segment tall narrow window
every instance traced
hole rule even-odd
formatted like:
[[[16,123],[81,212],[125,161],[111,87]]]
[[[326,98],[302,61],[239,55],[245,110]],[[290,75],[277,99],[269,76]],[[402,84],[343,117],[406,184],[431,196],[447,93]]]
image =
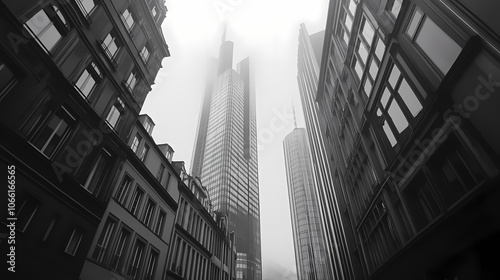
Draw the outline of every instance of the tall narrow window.
[[[95,5],[94,0],[77,0],[76,2],[82,13],[87,19],[89,18],[91,13],[94,11],[95,7]]]
[[[125,259],[124,255],[126,251],[128,246],[129,240],[131,234],[130,231],[125,228],[122,228],[118,236],[117,242],[115,246],[110,264],[110,267],[114,270],[119,270],[123,265],[124,259]]]
[[[147,63],[150,55],[149,49],[148,48],[146,44],[142,49],[140,53],[142,59],[144,63]]]
[[[136,134],[132,142],[131,147],[132,150],[135,154],[137,151],[139,146],[142,139],[142,137],[138,134]]]
[[[123,22],[124,23],[126,27],[129,32],[131,31],[135,23],[134,19],[131,12],[130,12],[128,8],[127,9],[126,8],[122,14],[122,18]]]
[[[0,57],[0,98],[1,98],[4,92],[5,90],[5,92],[10,88],[12,84],[15,79],[15,75],[14,73]]]
[[[94,62],[91,62],[88,67],[84,69],[82,73],[78,79],[75,84],[75,86],[84,97],[89,97],[90,93],[92,92],[96,85],[97,81],[99,81],[101,77],[101,73],[97,66]]]
[[[142,198],[144,194],[144,191],[137,186],[136,190],[132,198],[129,209],[132,214],[136,216],[138,216],[137,215],[139,211],[141,202],[142,202]]]
[[[163,175],[165,171],[165,167],[162,163],[160,166],[156,177],[159,182],[161,183],[162,179],[163,179]]]
[[[105,224],[103,229],[96,244],[92,257],[94,259],[99,263],[103,263],[105,256],[110,253],[108,253],[108,249],[110,248],[111,239],[114,233],[115,225],[116,227],[116,222],[113,218],[109,217],[108,218]]]
[[[35,215],[39,207],[40,203],[39,201],[30,195],[26,195],[26,196],[23,201],[17,205],[21,205],[20,206],[17,212],[16,219],[17,217],[16,223],[16,227],[20,232],[24,232],[27,228],[31,221]]]
[[[56,150],[60,145],[67,134],[68,134],[72,124],[74,123],[73,117],[63,108],[61,108],[37,131],[34,134],[29,140],[38,150],[49,158],[53,155]],[[36,126],[32,129],[36,130]]]
[[[119,49],[120,45],[117,39],[116,40],[116,35],[112,32],[107,35],[103,41],[102,40],[101,46],[106,55],[110,60],[116,68],[117,63],[116,65],[115,57]]]
[[[391,15],[395,18],[397,18],[401,9],[402,4],[402,0],[389,0],[387,3],[386,10],[390,12]]]
[[[147,144],[144,144],[143,148],[139,156],[139,157],[141,161],[145,162],[150,148],[149,147]]]
[[[144,212],[142,220],[145,225],[149,227],[151,224],[152,219],[154,212],[156,204],[150,199],[148,199],[148,200],[145,211]]]
[[[425,176],[420,172],[403,191],[403,196],[405,200],[408,211],[418,232],[435,219],[441,212],[436,195],[432,189]]]
[[[159,211],[157,221],[156,220],[154,231],[157,235],[161,236],[163,232],[164,225],[166,216],[166,214],[164,211],[160,210]]]
[[[125,106],[123,102],[119,97],[113,105],[107,115],[106,120],[109,125],[115,129],[116,129],[122,116],[123,115],[125,110]]]
[[[145,248],[145,243],[138,239],[137,239],[134,247],[131,253],[131,257],[127,274],[133,278],[131,279],[138,279],[141,264]]]
[[[84,234],[84,232],[83,230],[79,228],[75,228],[72,232],[72,233],[65,249],[65,252],[70,255],[73,256],[75,255],[78,249]]]
[[[129,191],[130,187],[132,183],[132,179],[127,175],[124,175],[124,176],[118,188],[115,198],[118,202],[119,203],[123,205],[125,203],[127,195]]]
[[[144,280],[150,280],[154,279],[154,277],[156,270],[157,262],[159,254],[156,250],[152,249],[151,249],[149,257],[147,262]]]
[[[91,169],[84,184],[82,185],[84,189],[97,196],[100,188],[99,189],[100,185],[106,174],[105,172],[107,163],[111,158],[111,155],[107,151],[103,149],[98,156]]]
[[[129,92],[133,92],[134,89],[137,83],[137,75],[136,71],[132,71],[129,75],[125,83],[126,86],[129,91]]]
[[[433,21],[417,8],[415,9],[410,22],[406,30],[406,34],[411,40],[432,62],[443,75],[446,75],[449,70],[459,55],[462,49],[452,38]]]

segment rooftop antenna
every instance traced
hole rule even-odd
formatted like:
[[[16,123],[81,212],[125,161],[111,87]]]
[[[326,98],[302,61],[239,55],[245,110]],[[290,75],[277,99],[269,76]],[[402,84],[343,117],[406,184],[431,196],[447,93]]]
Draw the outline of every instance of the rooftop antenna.
[[[225,42],[226,41],[227,29],[227,23],[225,20],[223,23],[223,30],[222,39],[221,37],[222,42]]]
[[[293,100],[292,98],[292,106],[294,121],[294,125],[296,129],[297,127],[297,123],[295,110]]]

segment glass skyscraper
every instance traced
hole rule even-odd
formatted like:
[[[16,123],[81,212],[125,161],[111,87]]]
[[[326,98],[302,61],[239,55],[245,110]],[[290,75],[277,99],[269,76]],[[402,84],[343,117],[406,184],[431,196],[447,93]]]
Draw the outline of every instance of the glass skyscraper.
[[[236,279],[261,280],[261,260],[260,227],[257,150],[255,99],[252,82],[250,78],[250,68],[249,57],[237,64],[237,70],[232,70],[233,42],[223,39],[218,60],[216,73],[208,80],[203,101],[195,144],[192,165],[192,176],[199,176],[209,192],[215,210],[221,215],[228,219],[229,230],[235,232],[235,243],[237,252]]]
[[[285,137],[283,144],[290,205],[292,227],[294,243],[298,279],[313,279],[322,280],[332,279],[328,265],[323,239],[319,209],[309,147],[308,146],[306,130],[303,128],[295,128],[292,132]]]

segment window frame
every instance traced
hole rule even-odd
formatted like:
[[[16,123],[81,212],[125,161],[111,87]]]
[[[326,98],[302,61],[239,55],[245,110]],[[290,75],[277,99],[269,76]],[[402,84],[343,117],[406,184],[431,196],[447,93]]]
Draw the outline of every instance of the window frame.
[[[59,109],[53,112],[49,111],[41,112],[38,114],[40,118],[34,122],[32,126],[29,130],[28,135],[29,143],[43,155],[47,158],[50,159],[54,158],[59,151],[63,143],[67,140],[73,129],[76,123],[75,117],[62,105]],[[42,136],[52,121],[56,116],[60,119],[56,127],[50,134],[43,144],[42,147],[38,147],[37,141],[41,139]],[[55,135],[62,124],[62,120],[66,123],[66,127],[63,131],[58,141],[55,145],[52,151],[48,154],[45,153],[46,149],[50,143],[54,138]]]
[[[113,102],[106,116],[106,122],[112,129],[116,131],[119,127],[126,111],[124,102],[122,101],[120,97],[117,97],[115,101],[116,102]],[[115,121],[114,124],[110,121],[117,112],[118,116]]]
[[[145,195],[145,191],[141,188],[139,184],[136,184],[135,192],[134,193],[129,203],[128,211],[129,209],[129,211],[132,215],[137,217],[140,211],[142,201]],[[139,197],[136,203],[136,197],[138,197],[139,195]]]
[[[63,39],[67,35],[69,28],[67,21],[57,4],[52,4],[44,7],[39,10],[31,17],[24,22],[24,27],[37,43],[47,54],[51,55],[51,53]],[[53,39],[47,40],[41,37],[46,35],[49,30],[56,31],[60,37],[54,41]],[[40,17],[44,17],[44,21],[48,20],[47,24],[42,28],[38,28],[41,22],[39,21]]]
[[[84,236],[85,232],[82,228],[78,227],[74,227],[71,235],[65,248],[64,252],[69,255],[71,256],[75,256],[77,253],[80,245]],[[78,239],[74,248],[69,253],[70,246],[72,243],[74,236],[75,238],[75,233],[77,233],[79,234]]]
[[[87,100],[91,97],[93,93],[98,86],[102,79],[103,78],[102,73],[99,69],[99,68],[93,60],[91,60],[88,64],[80,73],[80,74],[74,83],[74,86],[80,94],[83,97]],[[78,85],[84,74],[86,72],[88,76],[82,84],[82,86],[85,85],[85,89],[89,79],[92,79],[94,83],[90,89],[85,95],[85,93]]]

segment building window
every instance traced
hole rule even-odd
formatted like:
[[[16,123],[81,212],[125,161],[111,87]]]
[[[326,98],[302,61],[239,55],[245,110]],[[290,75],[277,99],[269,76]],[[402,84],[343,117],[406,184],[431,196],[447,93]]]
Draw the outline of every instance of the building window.
[[[67,32],[66,21],[60,10],[59,10],[57,6],[50,5],[45,8],[39,11],[32,17],[26,21],[25,25],[30,33],[37,39],[37,42],[47,53],[51,51],[54,47]]]
[[[91,62],[88,67],[84,69],[84,70],[78,79],[75,85],[75,86],[82,95],[87,98],[91,92],[92,92],[95,87],[97,82],[102,78],[101,73],[97,66],[94,62]]]
[[[144,63],[147,63],[150,56],[150,52],[147,46],[145,45],[140,52],[141,57]]]
[[[106,170],[107,164],[111,158],[111,155],[107,151],[103,149],[99,154],[92,166],[85,182],[85,183],[81,186],[89,192],[97,196],[100,189],[100,186],[106,174]]]
[[[125,204],[126,198],[128,194],[132,181],[131,177],[125,174],[120,184],[116,193],[115,198],[118,202],[119,203],[123,205]]]
[[[368,266],[370,272],[374,271],[388,259],[397,249],[401,247],[401,241],[395,229],[392,219],[389,215],[384,201],[377,199],[371,209],[367,214],[361,225],[359,233],[362,244],[365,249]]]
[[[109,112],[106,118],[107,123],[113,128],[116,129],[122,116],[123,115],[125,110],[125,106],[123,102],[120,98],[117,98],[116,102],[114,103]]]
[[[151,224],[152,219],[156,205],[151,199],[148,199],[148,200],[145,211],[144,212],[142,220],[145,225],[149,227]]]
[[[134,71],[132,71],[129,75],[125,83],[126,87],[127,88],[129,92],[133,92],[134,89],[137,83],[137,73]]]
[[[337,36],[343,40],[346,46],[349,44],[349,39],[350,39],[353,21],[357,6],[357,3],[353,0],[343,0],[341,6],[340,13],[339,18],[340,18],[337,29]]]
[[[410,39],[427,57],[437,68],[445,76],[459,55],[462,49],[452,38],[426,15],[416,7],[406,30],[406,34]]]
[[[49,158],[53,155],[64,139],[69,132],[72,124],[74,124],[75,120],[64,108],[57,111],[46,123],[42,125],[40,129],[36,130],[38,128],[35,127],[44,116],[38,116],[32,129],[30,132],[35,131],[35,133],[31,136],[29,141],[42,153]]]
[[[140,277],[138,277],[140,273],[140,268],[145,248],[145,244],[142,240],[137,239],[134,247],[131,253],[131,257],[127,274],[128,275],[132,277],[132,279],[137,279]]]
[[[155,18],[157,14],[157,7],[155,6],[153,6],[151,10],[152,17]]]
[[[483,179],[483,175],[479,167],[480,166],[459,141],[456,136],[451,135],[434,154],[430,160],[428,166],[436,182],[438,192],[442,198],[446,207],[450,207],[456,202],[479,184]]]
[[[99,237],[96,244],[92,257],[94,259],[99,263],[103,263],[106,255],[108,254],[107,250],[110,248],[111,240],[112,237],[114,233],[114,230],[116,226],[116,220],[110,217],[108,217]]]
[[[418,232],[435,219],[441,212],[436,194],[434,192],[426,177],[421,172],[415,176],[411,183],[402,190],[402,194],[410,216],[417,231]]]
[[[16,77],[14,73],[0,57],[0,98],[6,93],[16,79]]]
[[[84,231],[83,230],[79,228],[75,228],[72,232],[72,233],[65,249],[65,253],[70,254],[68,255],[74,256],[76,253],[83,237],[84,233]]]
[[[139,146],[141,141],[142,141],[142,137],[138,134],[136,134],[132,142],[131,147],[132,150],[135,154],[137,151]]]
[[[161,236],[163,232],[164,225],[166,217],[166,213],[164,211],[160,210],[159,211],[157,221],[156,220],[154,231],[157,235]]]
[[[26,195],[24,199],[20,204],[19,210],[17,212],[16,219],[16,227],[20,232],[24,232],[27,228],[31,221],[35,215],[40,205],[40,202],[36,199],[30,195]]]
[[[110,264],[110,267],[114,270],[118,270],[123,266],[124,258],[125,260],[124,255],[126,251],[128,246],[129,240],[131,234],[130,231],[123,227],[122,227],[118,236],[117,242],[115,246]]]
[[[162,164],[161,164],[158,171],[156,178],[161,184],[162,178],[163,180],[163,175],[165,171],[165,166]]]
[[[147,118],[144,122],[144,128],[148,133],[150,136],[152,133],[152,131],[154,127],[153,123],[148,119]]]
[[[401,140],[398,140],[399,136],[408,127],[410,123],[423,109],[422,103],[425,96],[417,95],[413,89],[410,86],[396,64],[394,64],[390,73],[383,92],[379,102],[379,109],[376,111],[378,116],[384,116],[383,129],[392,147],[394,147]]]
[[[95,6],[94,0],[76,0],[77,4],[82,13],[85,17],[86,19],[90,19],[90,15],[92,14],[95,9],[96,5]]]
[[[144,144],[143,149],[141,151],[140,156],[139,154],[139,159],[144,162],[145,162],[150,148],[149,147],[147,144]]]
[[[145,274],[144,279],[147,280],[153,280],[155,275],[158,257],[159,255],[158,251],[151,248],[150,254],[147,262]]]
[[[124,24],[129,32],[131,31],[135,23],[134,19],[131,12],[130,13],[129,8],[128,8],[126,9],[125,9],[121,16]]]
[[[116,68],[117,64],[115,59],[118,51],[120,47],[120,44],[118,40],[116,35],[112,32],[107,35],[103,41],[102,40],[101,46],[106,55]]]
[[[142,198],[144,194],[144,191],[137,186],[136,191],[135,191],[130,204],[129,210],[135,217],[139,213],[140,205],[142,201]]]
[[[391,15],[395,18],[397,18],[401,9],[402,4],[402,0],[389,0],[387,3],[386,10],[390,12]]]
[[[47,228],[45,233],[42,239],[43,242],[46,242],[55,225],[59,218],[59,217],[56,216],[56,217],[52,219],[48,227]]]

